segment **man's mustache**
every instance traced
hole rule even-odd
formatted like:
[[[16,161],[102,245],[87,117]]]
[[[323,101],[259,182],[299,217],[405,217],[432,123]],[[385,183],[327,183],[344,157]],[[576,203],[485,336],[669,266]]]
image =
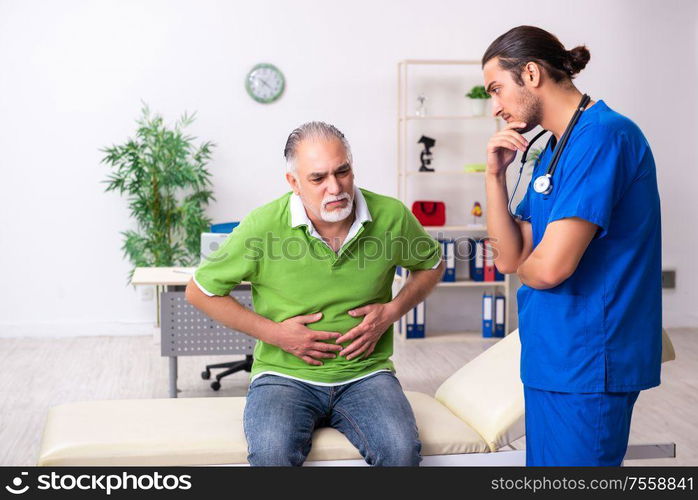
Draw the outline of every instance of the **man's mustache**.
[[[349,201],[352,199],[351,198],[348,193],[342,193],[342,194],[334,196],[329,196],[322,200],[322,207],[326,207],[326,205],[332,202],[337,201],[345,200],[345,199]]]

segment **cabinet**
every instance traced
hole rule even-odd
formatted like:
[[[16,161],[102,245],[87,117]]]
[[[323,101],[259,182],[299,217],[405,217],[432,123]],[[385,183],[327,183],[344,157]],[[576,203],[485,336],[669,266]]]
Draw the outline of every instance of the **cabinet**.
[[[459,245],[467,242],[467,238],[481,238],[486,236],[486,225],[470,220],[470,210],[475,200],[479,201],[486,212],[485,199],[484,173],[465,172],[465,163],[485,163],[486,140],[500,127],[500,120],[487,115],[478,116],[468,113],[465,93],[474,85],[482,84],[480,61],[454,60],[406,60],[398,63],[397,169],[398,197],[407,206],[420,199],[446,201],[446,226],[424,228],[434,237],[455,239]],[[461,259],[457,264],[457,278],[455,282],[440,282],[426,302],[437,302],[441,294],[458,294],[463,301],[476,301],[477,306],[470,309],[479,311],[477,325],[481,324],[481,307],[482,293],[487,292],[506,296],[505,319],[505,333],[509,333],[511,301],[511,276],[505,275],[504,281],[494,282],[473,281],[463,275],[468,263]],[[419,135],[431,136],[435,137],[433,172],[419,172]],[[417,113],[417,97],[425,87],[428,111],[423,116]],[[439,163],[440,148],[450,159]],[[426,324],[426,337],[430,336],[430,319],[427,313]],[[469,146],[468,151],[455,147],[460,141]],[[404,339],[405,322],[404,317],[400,326],[400,334]],[[432,71],[420,73],[424,67]]]

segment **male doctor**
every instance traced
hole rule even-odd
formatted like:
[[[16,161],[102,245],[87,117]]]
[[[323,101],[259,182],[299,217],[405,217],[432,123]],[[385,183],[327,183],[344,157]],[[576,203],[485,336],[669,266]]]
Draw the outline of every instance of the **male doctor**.
[[[486,183],[488,210],[487,228],[495,249],[495,263],[502,272],[517,273],[523,284],[518,293],[519,323],[521,343],[521,373],[525,396],[527,465],[619,466],[626,451],[633,407],[640,391],[660,384],[661,332],[661,243],[660,208],[654,160],[647,140],[635,123],[611,109],[603,100],[591,100],[574,86],[572,79],[589,62],[590,54],[584,45],[567,51],[555,36],[537,27],[519,26],[496,38],[482,58],[485,86],[492,98],[493,114],[508,122],[488,143]],[[532,144],[522,135],[540,125],[552,134],[535,164],[531,183],[512,217],[504,172],[519,150],[523,152]]]

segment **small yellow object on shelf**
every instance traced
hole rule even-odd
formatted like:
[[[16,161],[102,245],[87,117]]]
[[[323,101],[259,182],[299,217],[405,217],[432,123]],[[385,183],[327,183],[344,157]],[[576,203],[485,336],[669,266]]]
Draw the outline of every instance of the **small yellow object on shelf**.
[[[464,167],[464,171],[467,172],[485,172],[486,168],[486,164],[482,163],[472,163],[470,164],[466,164]]]
[[[475,217],[481,217],[482,215],[482,210],[481,205],[479,202],[475,202],[471,211],[471,214]]]

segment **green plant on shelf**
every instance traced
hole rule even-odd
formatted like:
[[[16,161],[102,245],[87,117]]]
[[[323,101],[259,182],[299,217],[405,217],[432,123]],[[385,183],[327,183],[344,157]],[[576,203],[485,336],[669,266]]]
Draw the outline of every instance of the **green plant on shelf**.
[[[472,99],[489,99],[490,95],[486,92],[485,87],[480,85],[481,86],[474,86],[465,96]]]

